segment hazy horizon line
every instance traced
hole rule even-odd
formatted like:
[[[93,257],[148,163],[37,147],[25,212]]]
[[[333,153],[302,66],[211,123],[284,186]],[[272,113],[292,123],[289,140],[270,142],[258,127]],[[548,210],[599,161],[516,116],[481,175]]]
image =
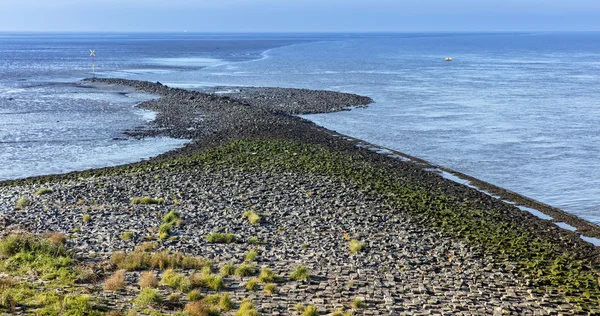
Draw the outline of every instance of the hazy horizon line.
[[[474,34],[497,33],[599,33],[600,30],[487,30],[483,31],[473,30],[418,30],[404,31],[400,30],[396,31],[314,31],[185,31],[159,31],[155,30],[145,31],[75,31],[70,30],[68,31],[63,30],[57,31],[31,30],[0,30],[0,33],[38,33],[53,34],[76,33],[104,34],[115,33],[113,34],[126,33],[133,34],[137,33],[141,34],[150,33],[177,34],[395,34],[418,33],[469,33]]]

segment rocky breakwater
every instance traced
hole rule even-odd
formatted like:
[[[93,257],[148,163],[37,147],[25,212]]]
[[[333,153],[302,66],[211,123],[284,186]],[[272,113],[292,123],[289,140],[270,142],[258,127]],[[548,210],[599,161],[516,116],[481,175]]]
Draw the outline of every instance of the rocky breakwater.
[[[380,155],[291,114],[320,110],[327,111],[370,102],[368,98],[329,92],[306,92],[301,98],[308,103],[287,101],[289,91],[261,90],[228,96],[169,88],[159,84],[117,79],[97,79],[93,84],[121,84],[162,97],[141,105],[158,112],[154,133],[194,139],[188,147],[148,161],[119,167],[5,182],[0,184],[0,209],[6,215],[2,235],[25,232],[41,235],[50,232],[62,234],[66,238],[51,237],[54,242],[64,243],[73,261],[87,269],[75,268],[69,286],[59,286],[58,292],[91,296],[91,310],[118,313],[133,311],[144,314],[173,313],[184,309],[192,315],[202,309],[233,316],[224,294],[233,301],[233,309],[250,309],[244,299],[252,301],[256,312],[266,315],[294,315],[509,314],[530,315],[593,312],[600,295],[595,267],[598,251],[574,234],[473,189],[424,171],[422,166]],[[32,311],[49,301],[18,296],[19,283],[43,293],[57,291],[49,280],[62,280],[68,265],[59,266],[63,274],[28,263],[27,269],[15,269],[20,254],[7,251],[0,243],[0,271],[14,281],[1,283],[4,291],[22,300],[14,304],[21,311]],[[282,100],[261,103],[268,91]],[[10,310],[5,301],[0,301],[0,311]],[[149,272],[161,282],[147,282]],[[143,299],[153,291],[157,299]]]

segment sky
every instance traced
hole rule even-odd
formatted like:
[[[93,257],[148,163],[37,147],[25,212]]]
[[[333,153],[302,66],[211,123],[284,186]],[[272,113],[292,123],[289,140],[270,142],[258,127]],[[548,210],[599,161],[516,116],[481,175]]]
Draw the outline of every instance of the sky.
[[[343,0],[29,0],[0,0],[0,31],[128,32],[352,32],[466,31],[600,31],[600,0]]]

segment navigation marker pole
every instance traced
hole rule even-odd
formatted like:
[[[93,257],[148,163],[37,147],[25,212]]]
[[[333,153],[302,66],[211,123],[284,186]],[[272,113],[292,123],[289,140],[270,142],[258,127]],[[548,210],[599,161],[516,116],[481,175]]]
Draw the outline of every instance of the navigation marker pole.
[[[95,50],[91,50],[90,48],[90,55],[92,58],[92,68],[93,78],[95,78]]]

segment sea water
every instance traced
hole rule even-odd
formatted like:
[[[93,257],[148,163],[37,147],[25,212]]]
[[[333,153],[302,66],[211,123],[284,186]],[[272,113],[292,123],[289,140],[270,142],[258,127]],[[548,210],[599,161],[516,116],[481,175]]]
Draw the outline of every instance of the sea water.
[[[600,42],[600,33],[498,33],[492,34],[412,33],[408,34],[290,34],[110,35],[91,44],[84,35],[55,36],[49,43],[31,34],[23,50],[34,55],[39,50],[52,50],[56,55],[51,67],[38,64],[24,75],[11,77],[4,92],[0,92],[0,100],[12,93],[27,95],[16,82],[24,77],[29,81],[83,77],[88,57],[85,50],[88,46],[106,47],[98,50],[99,76],[114,76],[162,82],[169,85],[190,88],[219,85],[276,86],[335,90],[368,95],[376,101],[367,108],[337,113],[304,116],[319,124],[345,134],[410,154],[498,185],[560,208],[596,223],[600,223]],[[103,124],[114,133],[104,137],[106,141],[126,126],[108,118]],[[124,99],[122,104],[130,111],[128,127],[139,124],[141,119]],[[28,161],[12,155],[1,160],[12,159],[17,171],[7,177],[20,177],[18,165]],[[40,165],[45,156],[34,155],[31,159]],[[59,93],[56,98],[73,98],[71,93]],[[91,139],[87,144],[91,148],[103,142]],[[0,54],[5,51],[4,38],[0,37]],[[30,144],[42,151],[47,143]],[[99,106],[107,102],[101,98],[91,102]],[[11,73],[9,69],[0,64],[0,72]],[[21,124],[10,129],[28,128]],[[45,134],[32,132],[38,138]]]

